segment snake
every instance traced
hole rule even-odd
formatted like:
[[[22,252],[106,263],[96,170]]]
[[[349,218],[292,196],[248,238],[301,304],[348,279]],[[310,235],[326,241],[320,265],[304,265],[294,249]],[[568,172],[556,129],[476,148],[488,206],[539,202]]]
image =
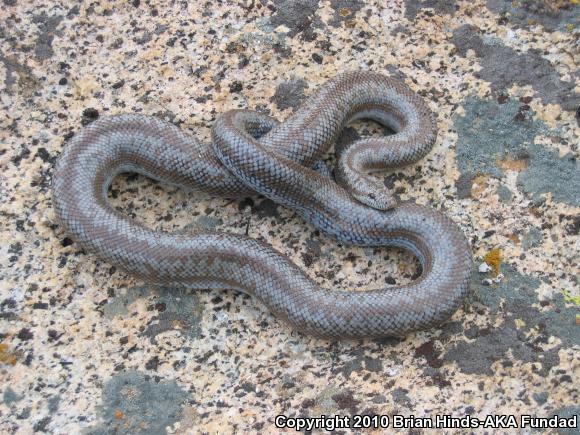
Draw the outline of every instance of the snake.
[[[276,316],[303,333],[330,339],[354,339],[404,336],[413,331],[435,327],[448,320],[459,307],[469,289],[472,258],[469,243],[459,226],[435,208],[397,200],[375,172],[411,164],[428,154],[436,142],[437,130],[434,115],[424,100],[403,83],[378,72],[352,71],[337,75],[318,88],[282,123],[261,112],[238,109],[219,114],[212,127],[210,144],[202,143],[175,125],[152,116],[136,114],[104,115],[83,128],[67,142],[54,167],[52,189],[53,205],[59,224],[81,247],[143,281],[157,285],[204,289],[232,289],[247,293],[262,302]],[[352,291],[321,287],[296,264],[268,244],[242,234],[207,231],[185,234],[154,230],[114,209],[108,199],[111,182],[119,173],[138,173],[172,186],[236,199],[259,194],[291,209],[308,223],[343,244],[371,247],[396,247],[412,253],[420,263],[420,275],[408,284]],[[359,138],[346,145],[337,160],[334,173],[320,169],[319,162],[336,142],[342,130],[358,118],[374,121],[393,130],[394,134]]]

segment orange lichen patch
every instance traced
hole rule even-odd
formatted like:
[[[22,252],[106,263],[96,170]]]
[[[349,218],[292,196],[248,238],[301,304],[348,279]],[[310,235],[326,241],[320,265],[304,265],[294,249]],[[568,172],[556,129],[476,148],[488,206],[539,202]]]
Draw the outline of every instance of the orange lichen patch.
[[[528,159],[523,159],[515,158],[511,156],[508,156],[503,159],[497,158],[496,163],[501,169],[506,170],[520,171],[528,167]]]
[[[554,0],[550,1],[543,1],[544,5],[551,9],[553,10],[551,11],[557,12],[558,10],[567,9],[569,8],[570,3],[573,5],[579,4],[579,0]]]
[[[4,344],[5,343],[0,343],[0,362],[5,364],[14,366],[16,364],[17,360],[17,356],[9,352],[9,350],[8,345]]]
[[[484,175],[478,175],[473,181],[473,182],[471,190],[471,197],[473,198],[477,198],[481,196],[483,192],[486,188],[489,177]]]
[[[121,410],[117,409],[115,412],[115,419],[119,420],[123,418],[124,416],[123,412]]]
[[[495,276],[499,275],[501,268],[501,264],[502,260],[501,251],[499,248],[494,248],[484,256],[485,263],[489,265],[492,269],[495,275]]]

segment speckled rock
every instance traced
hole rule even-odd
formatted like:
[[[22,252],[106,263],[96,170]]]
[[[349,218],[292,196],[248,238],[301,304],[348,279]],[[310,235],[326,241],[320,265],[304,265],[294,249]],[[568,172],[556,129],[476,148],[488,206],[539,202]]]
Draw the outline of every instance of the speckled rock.
[[[578,6],[574,1],[549,2],[400,0],[385,2],[328,0],[221,2],[100,1],[73,3],[4,1],[0,13],[0,238],[0,320],[0,433],[275,433],[274,416],[367,415],[469,415],[482,418],[491,414],[570,416],[579,414],[580,330],[578,161],[580,76],[577,68]],[[249,297],[233,291],[186,292],[147,286],[79,248],[57,225],[51,203],[50,183],[54,161],[73,134],[102,115],[133,112],[159,116],[207,142],[215,116],[231,108],[252,108],[283,120],[316,88],[340,71],[369,68],[398,78],[424,97],[437,116],[439,136],[433,151],[419,164],[380,176],[402,201],[410,200],[444,210],[469,236],[476,265],[494,248],[501,252],[500,277],[474,270],[470,297],[446,325],[399,339],[328,342],[294,332]],[[352,290],[411,282],[420,271],[413,256],[396,250],[341,246],[306,224],[292,212],[258,196],[231,201],[181,191],[135,175],[118,176],[110,189],[110,200],[118,210],[159,231],[186,232],[201,230],[229,231],[264,240],[287,255],[320,284]],[[389,133],[371,123],[357,122],[344,131],[336,146],[338,152],[357,136]]]

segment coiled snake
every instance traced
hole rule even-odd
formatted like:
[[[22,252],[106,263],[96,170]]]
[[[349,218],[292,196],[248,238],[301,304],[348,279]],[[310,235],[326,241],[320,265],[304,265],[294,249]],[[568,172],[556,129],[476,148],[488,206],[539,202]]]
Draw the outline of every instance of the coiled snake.
[[[303,332],[333,338],[356,338],[400,335],[440,323],[456,310],[467,291],[471,267],[471,250],[461,230],[448,217],[430,208],[408,203],[396,204],[387,190],[370,172],[412,163],[426,155],[435,143],[436,129],[431,112],[420,98],[402,84],[375,72],[352,72],[339,75],[320,88],[283,124],[256,112],[241,110],[230,111],[217,118],[212,130],[213,146],[202,144],[171,124],[143,115],[104,116],[86,127],[68,143],[56,164],[53,180],[53,201],[56,214],[66,231],[82,246],[147,282],[196,288],[234,288],[256,296],[276,315]],[[294,210],[308,222],[343,243],[370,246],[393,246],[408,250],[420,259],[422,275],[410,284],[365,291],[347,291],[319,288],[300,268],[270,246],[243,235],[205,232],[187,235],[153,231],[114,210],[108,202],[108,187],[115,176],[122,172],[137,172],[169,184],[230,197],[243,197],[256,192]],[[394,129],[395,135],[362,139],[351,144],[342,154],[337,165],[336,180],[312,168],[334,142],[344,126],[358,118],[368,118]]]

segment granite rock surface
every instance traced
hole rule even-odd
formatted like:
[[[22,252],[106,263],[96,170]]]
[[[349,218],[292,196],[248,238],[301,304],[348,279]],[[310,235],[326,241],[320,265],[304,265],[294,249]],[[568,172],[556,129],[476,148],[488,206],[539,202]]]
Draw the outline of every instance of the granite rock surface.
[[[150,0],[71,2],[4,0],[0,12],[0,433],[277,433],[274,416],[367,415],[461,416],[514,415],[578,415],[580,398],[579,176],[578,157],[580,110],[578,1],[425,1],[268,0],[200,2]],[[404,81],[425,99],[437,116],[439,136],[433,151],[417,165],[381,175],[402,201],[412,200],[444,211],[467,233],[475,261],[471,294],[446,325],[399,339],[330,342],[295,333],[248,296],[227,290],[193,292],[148,286],[79,248],[58,226],[51,203],[50,183],[55,160],[73,134],[100,116],[130,112],[159,116],[207,142],[215,116],[229,109],[252,108],[285,120],[318,86],[341,71],[356,69],[379,71]],[[139,176],[129,175],[116,178],[109,195],[116,208],[151,227],[176,233],[210,229],[248,234],[274,245],[322,285],[354,290],[411,282],[419,271],[415,258],[401,251],[341,246],[303,222],[293,212],[259,196],[232,201],[179,191]],[[339,150],[355,137],[386,132],[361,121],[347,128],[335,147]]]

